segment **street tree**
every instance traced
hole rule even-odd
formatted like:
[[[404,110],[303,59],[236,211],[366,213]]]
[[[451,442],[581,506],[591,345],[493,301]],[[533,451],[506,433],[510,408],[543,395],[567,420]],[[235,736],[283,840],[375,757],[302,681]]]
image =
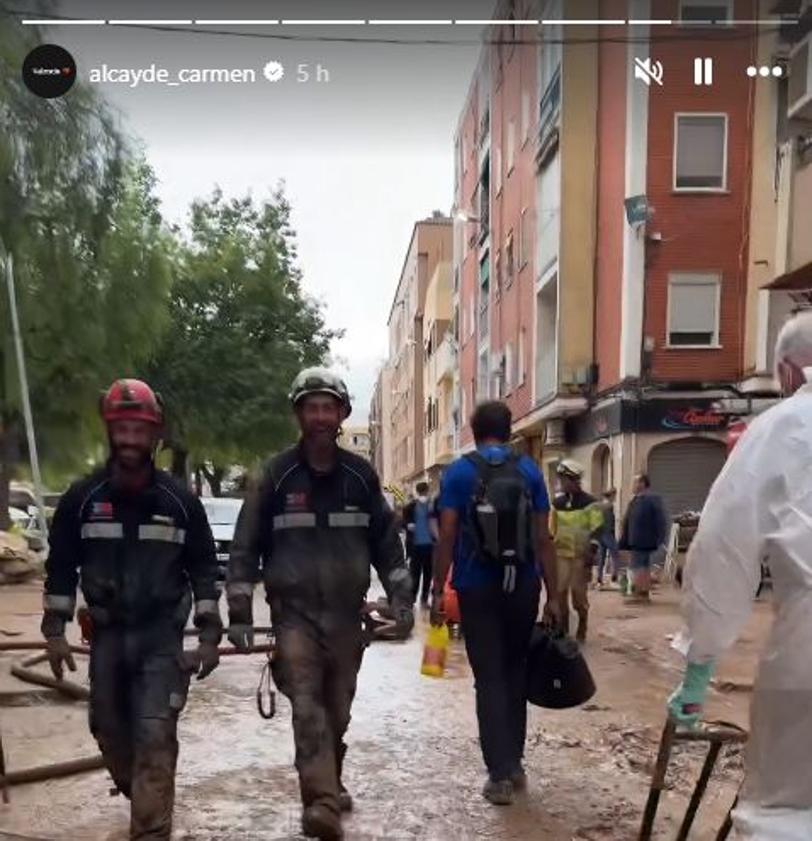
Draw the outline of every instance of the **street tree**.
[[[98,392],[112,377],[136,370],[150,353],[162,327],[170,282],[167,237],[158,212],[152,173],[119,129],[107,105],[87,87],[77,83],[66,96],[52,100],[39,99],[24,87],[18,72],[0,74],[0,216],[0,246],[13,260],[19,310],[36,430],[44,461],[82,465],[100,430],[94,413]],[[8,301],[4,283],[0,303],[0,528],[8,526],[8,483],[26,456],[17,367],[12,345]],[[17,68],[37,36],[10,22],[0,37],[0,63]]]
[[[225,467],[234,464],[249,464],[292,441],[294,432],[287,399],[290,383],[300,367],[322,363],[337,332],[326,327],[320,305],[303,291],[296,261],[295,235],[290,225],[290,206],[279,188],[267,200],[256,202],[251,198],[227,199],[217,189],[209,199],[195,202],[191,208],[188,237],[178,261],[170,306],[170,325],[148,374],[165,399],[167,414],[167,442],[173,453],[173,471],[185,477],[190,465],[202,471],[217,494]]]

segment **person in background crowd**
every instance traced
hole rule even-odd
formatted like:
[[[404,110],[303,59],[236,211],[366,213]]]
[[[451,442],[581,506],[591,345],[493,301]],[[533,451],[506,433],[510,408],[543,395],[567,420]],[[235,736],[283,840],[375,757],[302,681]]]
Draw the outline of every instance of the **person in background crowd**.
[[[616,531],[616,520],[615,509],[616,491],[613,487],[604,492],[602,501],[599,505],[603,518],[603,526],[598,536],[599,548],[597,579],[598,587],[602,586],[607,559],[609,560],[610,566],[611,581],[617,583],[620,563]]]
[[[416,498],[410,501],[405,508],[403,521],[406,529],[409,549],[410,569],[413,584],[415,604],[419,593],[422,608],[427,609],[431,589],[433,552],[437,537],[437,526],[435,506],[428,496],[429,486],[425,481],[416,484]]]
[[[643,600],[648,600],[650,596],[652,557],[664,545],[667,538],[667,519],[663,502],[659,496],[651,491],[649,477],[642,472],[635,477],[633,486],[634,496],[630,502],[624,518],[620,548],[631,553],[630,571],[634,595]]]
[[[589,605],[587,592],[593,561],[591,540],[597,539],[603,524],[603,517],[595,499],[581,488],[583,467],[574,460],[565,459],[556,468],[562,491],[554,498],[551,515],[551,531],[555,540],[557,563],[558,600],[561,608],[561,624],[564,632],[569,633],[570,616],[569,611],[570,598],[578,619],[576,638],[579,642],[585,642],[587,633]]]

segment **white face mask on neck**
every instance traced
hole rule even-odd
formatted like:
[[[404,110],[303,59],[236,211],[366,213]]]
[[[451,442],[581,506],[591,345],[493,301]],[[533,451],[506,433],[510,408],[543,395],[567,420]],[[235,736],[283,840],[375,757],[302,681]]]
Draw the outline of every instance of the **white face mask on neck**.
[[[420,495],[416,498],[422,503],[424,503],[428,501],[428,497],[424,495]]]

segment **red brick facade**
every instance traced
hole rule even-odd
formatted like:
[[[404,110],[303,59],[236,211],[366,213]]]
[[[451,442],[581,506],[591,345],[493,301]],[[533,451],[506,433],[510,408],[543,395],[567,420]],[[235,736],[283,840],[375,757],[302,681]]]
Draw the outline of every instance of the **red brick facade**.
[[[742,378],[751,169],[751,140],[755,82],[746,75],[745,68],[754,62],[754,39],[742,38],[740,29],[737,37],[724,41],[696,40],[688,50],[684,42],[653,42],[650,53],[667,68],[667,84],[652,92],[649,100],[647,196],[656,213],[649,229],[662,234],[662,242],[647,244],[645,334],[655,338],[651,375],[658,380],[675,381],[734,382]],[[676,193],[673,188],[675,114],[680,112],[723,113],[728,115],[727,166],[727,192],[723,194]],[[720,349],[687,350],[666,348],[668,292],[668,274],[675,271],[712,271],[721,273]],[[693,63],[695,57],[712,57],[714,78],[712,86],[694,86]],[[734,4],[737,19],[753,19],[759,17],[754,2],[739,0]],[[654,2],[653,16],[678,16],[677,2]]]
[[[663,62],[664,86],[651,86],[648,99],[646,196],[655,213],[646,230],[644,336],[654,339],[649,376],[657,382],[736,382],[742,378],[751,170],[751,139],[755,82],[746,75],[745,68],[754,62],[755,39],[743,37],[743,28],[717,29],[712,40],[704,29],[688,40],[673,40],[679,29],[669,30],[671,38],[657,38],[664,31],[652,26],[649,53],[653,60]],[[603,43],[600,48],[599,154],[598,171],[598,241],[596,267],[596,360],[599,366],[598,391],[606,391],[619,382],[624,222],[627,80],[632,71],[624,44]],[[678,192],[674,189],[675,115],[684,113],[728,115],[726,190],[720,193]],[[721,274],[719,348],[685,349],[668,347],[668,323],[669,275],[674,272],[708,272]],[[694,61],[696,57],[713,59],[713,85],[694,85]],[[678,19],[678,0],[653,0],[651,18]],[[738,19],[758,18],[756,4],[750,0],[736,0],[735,15]],[[620,0],[608,0],[600,5],[602,17],[621,17],[626,4]],[[625,28],[602,29],[605,37],[624,35]]]

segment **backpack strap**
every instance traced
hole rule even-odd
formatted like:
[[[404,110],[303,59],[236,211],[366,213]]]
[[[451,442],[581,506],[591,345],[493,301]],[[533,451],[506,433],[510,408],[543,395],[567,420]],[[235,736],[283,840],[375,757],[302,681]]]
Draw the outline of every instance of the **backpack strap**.
[[[476,488],[473,496],[475,500],[481,500],[484,495],[484,489],[486,485],[493,466],[476,450],[475,451],[464,455],[463,458],[473,465],[476,471]]]

